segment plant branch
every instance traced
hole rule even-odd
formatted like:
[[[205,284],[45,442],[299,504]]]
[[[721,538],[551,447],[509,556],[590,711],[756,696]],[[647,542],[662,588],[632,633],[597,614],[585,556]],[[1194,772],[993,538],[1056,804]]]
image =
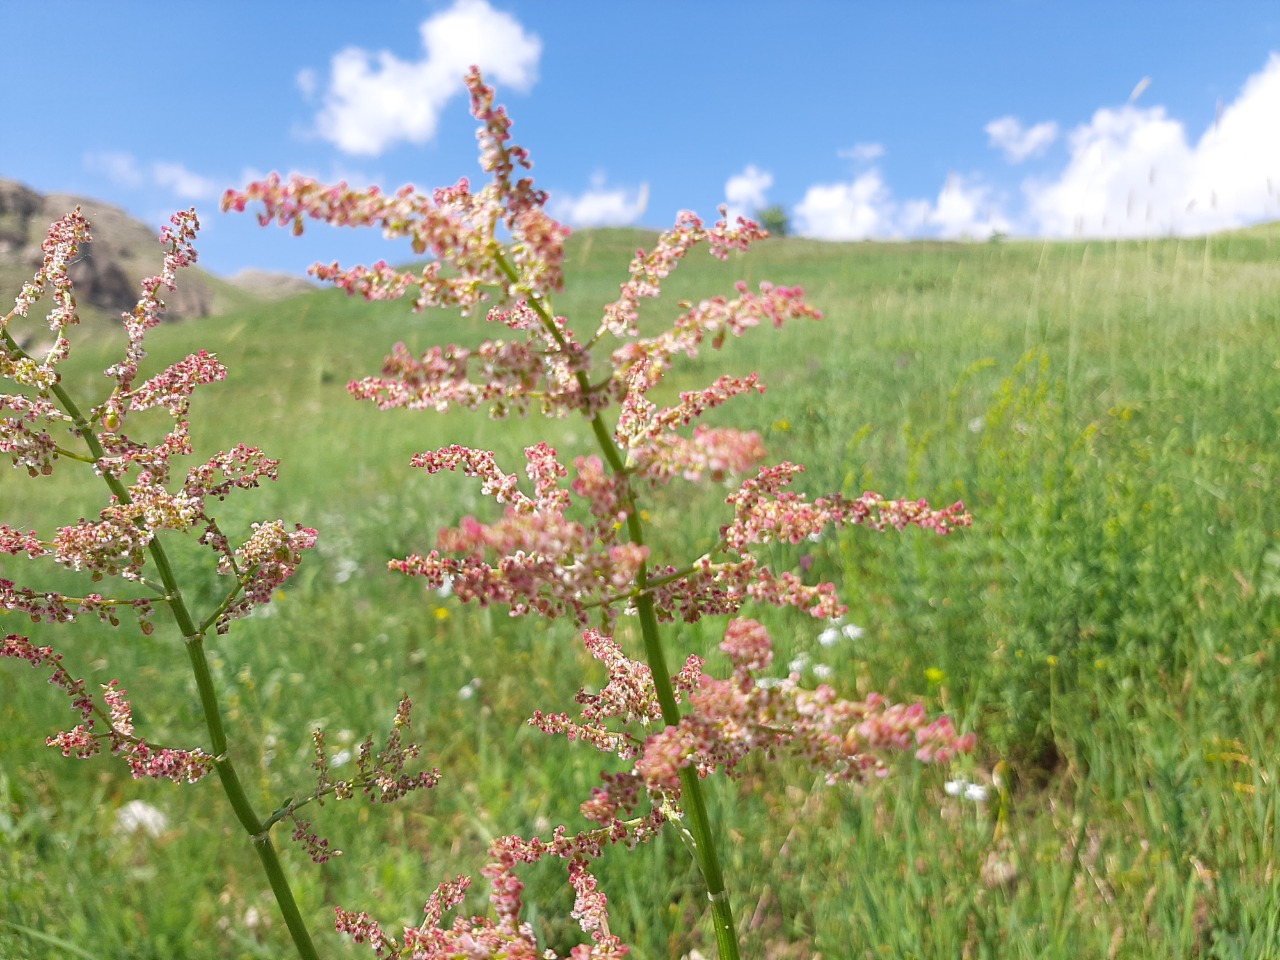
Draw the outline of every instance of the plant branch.
[[[164,586],[165,596],[183,638],[196,682],[218,776],[237,819],[251,838],[301,960],[318,960],[317,953],[266,827],[256,814],[227,751],[228,743],[215,687],[204,650],[205,628],[197,626],[185,602],[168,556],[159,540],[153,536],[147,548]],[[59,382],[50,388],[72,420],[75,429],[85,443],[93,462],[98,464],[106,455],[84,414]],[[131,502],[128,491],[119,478],[104,469],[100,475],[119,502],[125,504]],[[7,341],[12,340],[6,331],[1,331]]]

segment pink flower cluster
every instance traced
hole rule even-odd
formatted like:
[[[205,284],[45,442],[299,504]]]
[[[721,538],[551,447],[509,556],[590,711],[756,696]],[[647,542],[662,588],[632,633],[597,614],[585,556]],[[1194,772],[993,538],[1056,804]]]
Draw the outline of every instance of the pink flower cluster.
[[[415,456],[412,463],[432,473],[459,469],[482,480],[482,492],[508,507],[503,518],[487,525],[471,516],[437,534],[437,550],[390,562],[390,569],[424,578],[435,588],[449,581],[460,600],[509,605],[513,616],[535,611],[549,617],[571,616],[585,625],[592,609],[599,608],[611,619],[617,605],[633,603],[638,570],[649,560],[648,548],[622,539],[627,511],[618,482],[607,477],[600,459],[578,458],[572,490],[585,500],[595,522],[586,525],[566,518],[574,499],[555,483],[568,472],[545,443],[527,449],[528,473],[539,489],[532,499],[519,490],[517,476],[500,471],[491,453],[455,445]],[[726,499],[736,512],[712,550],[690,567],[655,566],[647,589],[660,620],[682,619],[691,622],[708,615],[735,614],[747,600],[805,610],[816,618],[830,619],[845,613],[831,584],[807,584],[791,571],[775,572],[752,556],[751,546],[773,542],[798,543],[832,525],[862,524],[877,529],[914,525],[943,534],[972,522],[961,502],[937,511],[923,501],[889,501],[871,492],[851,501],[838,496],[813,500],[784,489],[802,468],[785,463],[761,470]],[[678,472],[687,478],[716,477],[746,467],[762,453],[758,434],[703,428],[689,441],[654,431],[648,444],[638,440],[628,460],[636,474],[658,484]]]
[[[436,258],[419,271],[398,271],[381,262],[367,268],[344,269],[337,264],[313,266],[312,275],[370,299],[396,299],[416,289],[415,310],[433,306],[459,306],[468,311],[485,299],[483,287],[500,287],[517,296],[536,300],[562,287],[563,241],[569,231],[544,213],[545,194],[533,188],[531,179],[511,180],[516,167],[529,167],[524,149],[508,144],[510,123],[504,109],[493,105],[493,92],[474,69],[466,80],[471,91],[473,114],[485,123],[480,132],[482,168],[493,175],[492,184],[473,194],[466,178],[427,197],[408,186],[389,196],[376,187],[356,191],[343,183],[330,187],[295,174],[286,184],[275,174],[240,191],[227,191],[222,208],[243,211],[250,202],[260,201],[265,207],[259,219],[265,224],[275,220],[301,233],[305,216],[339,225],[381,227],[387,238],[408,237],[416,254],[430,253]],[[514,238],[510,249],[521,279],[513,283],[498,267],[494,255],[499,246],[495,231],[502,224]],[[447,264],[456,267],[456,276],[445,273],[442,268]]]
[[[439,781],[439,770],[407,774],[404,769],[407,761],[419,757],[421,749],[417,743],[403,743],[403,732],[411,726],[412,700],[407,695],[400,700],[385,747],[375,753],[373,737],[369,736],[361,745],[357,755],[357,775],[350,781],[330,779],[324,732],[317,729],[313,734],[316,758],[312,765],[318,772],[317,799],[331,793],[340,800],[349,799],[359,789],[370,802],[390,803],[415,790],[434,787]]]
[[[47,550],[38,538],[35,531],[24,532],[18,529],[13,528],[6,524],[0,523],[0,553],[15,555],[26,553],[31,559],[46,554]]]
[[[521,919],[524,886],[515,873],[517,868],[552,856],[566,861],[568,880],[576,895],[572,915],[591,941],[572,948],[563,960],[622,960],[630,951],[608,928],[607,900],[590,869],[590,862],[600,856],[607,844],[652,838],[664,819],[656,812],[640,824],[614,827],[568,835],[561,826],[548,841],[503,835],[490,844],[490,859],[482,872],[489,882],[492,917],[457,918],[446,926],[443,913],[461,904],[471,881],[465,876],[440,884],[424,906],[424,921],[420,926],[404,928],[402,942],[386,934],[378,923],[366,913],[336,909],[336,928],[357,943],[369,943],[377,957],[389,960],[453,960],[457,958],[507,958],[525,960],[561,960],[555,952],[539,948],[531,925]]]
[[[0,377],[45,392],[57,382],[56,365],[67,356],[69,345],[65,335],[68,327],[79,323],[72,282],[66,268],[79,253],[80,247],[91,239],[88,222],[78,207],[76,210],[52,224],[42,244],[42,263],[32,280],[24,284],[12,311],[0,319]],[[43,296],[45,288],[51,288],[54,305],[47,318],[49,328],[56,336],[42,360],[32,357],[20,349],[6,328],[14,317],[26,317],[31,307]],[[0,430],[0,444],[5,441],[8,430]]]
[[[12,634],[5,637],[0,645],[0,657],[25,660],[34,668],[44,668],[50,671],[50,683],[63,689],[70,698],[82,721],[72,729],[47,738],[47,745],[58,748],[66,757],[86,758],[98,755],[105,740],[113,754],[120,756],[127,762],[135,779],[146,777],[182,782],[196,782],[213,770],[214,758],[199,749],[186,750],[156,747],[135,736],[131,705],[115,679],[102,686],[106,710],[99,708],[87,690],[84,680],[73,678],[61,664],[62,656],[47,646],[36,646],[28,638]],[[107,733],[95,733],[96,720],[105,720],[108,725]]]
[[[598,516],[591,526],[567,518],[571,495],[558,484],[568,471],[556,460],[556,451],[544,443],[526,449],[527,473],[537,493],[531,498],[519,490],[517,477],[499,471],[491,453],[455,445],[415,456],[412,463],[432,473],[456,469],[482,480],[482,491],[508,507],[503,518],[489,525],[467,516],[457,527],[440,530],[437,549],[424,556],[415,554],[388,564],[392,570],[423,577],[435,588],[449,582],[459,599],[507,604],[513,616],[533,611],[548,617],[570,616],[585,623],[590,606],[615,602],[624,595],[649,552],[642,546],[619,541],[615,515]],[[599,463],[583,460],[578,463],[579,476],[574,486],[583,490],[600,485]],[[590,502],[604,506],[612,501],[608,490],[600,490]]]
[[[19,395],[0,395],[0,411],[11,411],[13,416],[0,419],[0,452],[9,454],[13,466],[26,468],[30,476],[50,475],[58,455],[57,446],[47,428],[55,425],[69,423],[71,418],[59,410],[56,405],[47,400]]]
[[[601,827],[573,834],[558,826],[549,841],[508,836],[494,840],[483,874],[490,883],[490,902],[495,918],[458,918],[446,926],[442,914],[461,903],[470,881],[463,876],[440,885],[424,907],[425,923],[404,929],[402,941],[388,935],[368,913],[336,909],[337,928],[358,943],[369,943],[379,958],[555,957],[539,948],[530,925],[521,920],[523,886],[515,870],[550,856],[565,860],[576,899],[572,915],[592,940],[569,951],[568,960],[627,957],[628,949],[609,931],[607,902],[590,867],[609,844],[650,841],[678,806],[681,792],[678,770],[693,764],[703,777],[719,766],[731,774],[749,752],[786,753],[803,758],[832,783],[886,774],[885,753],[913,749],[920,760],[942,762],[974,747],[973,735],[958,736],[947,717],[929,721],[921,707],[890,704],[876,694],[859,703],[842,700],[827,685],[811,691],[800,688],[798,674],[770,684],[758,677],[772,663],[772,644],[764,627],[752,620],[731,621],[721,646],[733,665],[732,677],[718,681],[702,673],[702,660],[691,656],[674,683],[690,700],[691,711],[679,724],[637,737],[628,727],[655,728],[662,719],[649,669],[625,656],[615,640],[593,629],[584,632],[585,647],[608,668],[609,682],[599,693],[579,692],[580,721],[570,720],[567,714],[536,714],[530,722],[544,731],[581,739],[633,763],[629,772],[601,774],[602,784],[582,806],[582,813]],[[647,813],[634,817],[643,796],[650,800]]]
[[[157,406],[164,406],[172,418],[181,419],[187,415],[191,395],[198,386],[224,380],[226,375],[226,368],[211,355],[202,350],[172,365],[160,374],[148,380],[130,394],[130,409],[134,411],[145,410]]]
[[[262,477],[274,477],[276,462],[263,457],[256,448],[242,447],[219,454],[191,470],[178,493],[171,493],[145,472],[127,490],[127,499],[116,499],[101,511],[99,519],[60,528],[50,541],[41,541],[34,531],[25,534],[0,525],[0,552],[23,553],[32,558],[48,556],[63,566],[89,573],[95,581],[109,576],[136,581],[142,579],[148,548],[158,531],[184,531],[203,524],[206,533],[200,538],[220,554],[219,571],[237,576],[239,597],[225,608],[217,622],[222,632],[230,619],[245,615],[258,605],[269,602],[274,591],[294,573],[303,551],[315,545],[316,531],[299,526],[288,532],[281,521],[253,525],[253,536],[234,551],[206,511],[206,497],[223,498],[231,489],[254,487]],[[0,607],[25,612],[35,620],[71,621],[80,613],[95,612],[103,619],[115,622],[109,611],[119,606],[133,606],[148,633],[153,598],[104,598],[98,594],[79,599],[18,585],[0,578]]]
[[[732,228],[722,220],[708,231],[696,214],[688,210],[679,212],[674,228],[665,233],[652,251],[638,250],[630,265],[630,278],[622,284],[619,299],[606,306],[601,328],[621,337],[636,337],[640,299],[657,299],[661,294],[661,285],[692,248],[704,241],[710,241],[711,254],[724,261],[731,249],[746,251],[751,243],[768,235],[757,224],[741,217]],[[696,341],[702,338],[693,332],[698,323],[687,313],[677,324],[677,329],[685,328]],[[773,286],[767,284],[761,288],[767,297]],[[806,314],[821,316],[810,308],[803,308]],[[739,283],[739,291],[746,293],[745,284]],[[793,292],[783,290],[788,300]],[[722,307],[725,301],[717,300]]]
[[[218,567],[219,573],[235,575],[244,590],[237,599],[225,607],[217,622],[218,633],[225,633],[232,619],[245,616],[256,607],[270,602],[275,591],[292,576],[302,559],[302,551],[314,547],[318,536],[316,529],[296,525],[289,531],[281,520],[264,523],[253,523],[251,538],[235,551],[220,557]]]
[[[194,238],[198,225],[193,211],[177,214],[159,238],[168,247],[161,275],[144,280],[138,304],[123,319],[128,342],[122,358],[105,371],[113,389],[95,406],[83,409],[65,389],[56,366],[68,356],[70,344],[64,334],[76,321],[74,294],[65,266],[89,237],[87,221],[77,211],[52,225],[44,246],[44,265],[20,295],[14,310],[0,320],[0,377],[15,382],[20,392],[0,396],[0,451],[33,476],[50,474],[59,460],[79,461],[103,479],[110,490],[109,501],[96,518],[61,527],[50,536],[0,523],[0,553],[51,562],[86,573],[95,583],[109,577],[121,581],[122,596],[72,596],[0,579],[0,610],[24,612],[34,621],[66,622],[89,613],[116,627],[120,608],[131,608],[144,635],[152,633],[152,604],[170,603],[189,643],[197,643],[211,625],[225,631],[229,620],[268,600],[315,542],[316,531],[275,522],[256,524],[248,541],[235,548],[209,511],[211,502],[276,476],[277,462],[243,444],[180,471],[176,464],[194,451],[187,420],[194,391],[225,378],[226,370],[213,355],[200,350],[144,379],[145,338],[163,314],[162,291],[173,288],[178,270],[195,261]],[[133,776],[193,783],[209,774],[220,760],[199,749],[178,749],[152,744],[135,732],[131,703],[115,679],[102,687],[101,705],[63,666],[61,655],[12,633],[0,644],[0,657],[20,659],[51,672],[50,682],[69,695],[80,722],[46,741],[69,757],[92,757],[107,747],[128,764]],[[220,569],[235,578],[225,598],[202,624],[191,622],[156,536],[166,531],[192,532],[217,555]],[[10,328],[52,286],[54,305],[49,322],[58,339],[42,357],[28,354]],[[380,793],[386,798],[419,786],[421,781],[392,766],[394,757],[404,753],[397,740],[376,763]],[[142,441],[155,417],[145,411],[163,411],[172,424],[154,443]],[[127,419],[146,413],[135,430]],[[215,745],[221,737],[210,727]]]
[[[590,629],[583,635],[586,648],[609,670],[609,682],[599,694],[579,693],[580,720],[571,720],[567,714],[535,714],[530,723],[545,732],[582,740],[632,763],[630,772],[608,774],[581,810],[586,817],[604,825],[615,825],[635,811],[642,795],[647,795],[656,809],[670,808],[681,796],[680,769],[692,765],[703,778],[718,768],[732,774],[748,753],[787,754],[802,759],[831,784],[887,774],[886,753],[911,750],[921,762],[944,762],[975,747],[974,734],[960,735],[946,716],[930,720],[921,704],[892,704],[876,693],[859,702],[840,699],[828,684],[805,690],[797,673],[778,679],[760,676],[773,663],[772,642],[764,626],[753,620],[742,618],[730,621],[720,647],[730,658],[733,674],[722,681],[704,674],[701,659],[691,656],[674,686],[685,691],[690,709],[677,724],[638,737],[632,730],[636,723],[650,729],[662,720],[652,679],[647,669],[624,656],[615,642]]]
[[[935,510],[924,500],[886,500],[877,493],[867,492],[851,502],[837,495],[808,502],[805,496],[784,489],[803,470],[802,466],[785,462],[761,469],[755,478],[748,479],[725,501],[735,508],[734,520],[721,531],[725,548],[740,551],[754,544],[777,542],[796,544],[820,533],[826,526],[863,525],[876,531],[890,527],[901,531],[911,524],[945,536],[955,528],[971,525],[972,520],[961,501],[941,510]]]
[[[47,287],[52,289],[55,306],[48,319],[50,330],[61,335],[67,326],[78,323],[72,286],[66,267],[78,255],[80,246],[90,240],[88,221],[78,207],[73,212],[63,217],[52,225],[41,245],[43,257],[41,266],[31,281],[25,283],[15,302],[13,314],[26,317],[31,306],[39,300]]]
[[[98,413],[113,433],[118,427],[116,421],[124,419],[125,402],[133,402],[133,383],[146,353],[144,342],[146,333],[160,322],[164,307],[160,293],[162,289],[174,290],[177,270],[194,264],[198,257],[193,243],[200,225],[195,210],[175,213],[171,219],[172,228],[166,227],[161,230],[160,242],[168,247],[161,275],[142,280],[143,293],[132,311],[123,315],[128,344],[123,359],[106,370],[106,376],[116,379],[116,389]],[[158,378],[161,383],[148,390],[147,397],[160,390],[187,396],[196,383],[205,378],[220,379],[226,374],[217,366],[214,358],[204,357],[205,362],[190,363],[191,358],[172,367]],[[176,418],[185,413],[186,405],[178,402]]]
[[[572,410],[589,410],[602,402],[595,391],[583,391],[578,375],[588,367],[589,357],[559,317],[552,335],[525,301],[519,301],[511,310],[495,307],[488,312],[487,320],[525,333],[525,341],[487,340],[474,351],[454,344],[431,348],[418,359],[399,343],[384,362],[382,375],[352,382],[347,389],[358,399],[373,400],[382,410],[398,407],[443,411],[454,405],[469,409],[488,408],[493,418],[525,413],[536,398],[545,414],[560,415]]]
[[[721,297],[704,300],[677,317],[671,328],[654,337],[641,339],[634,331],[634,319],[621,335],[615,326],[609,322],[610,312],[617,304],[606,307],[606,319],[601,329],[630,338],[628,342],[613,352],[611,365],[622,374],[626,374],[637,362],[648,361],[653,369],[649,381],[653,383],[678,355],[696,357],[702,344],[709,338],[713,348],[720,348],[729,334],[739,336],[766,320],[779,328],[786,320],[805,319],[820,320],[823,314],[805,301],[802,287],[776,287],[768,282],[761,282],[759,296],[750,292],[745,282],[739,281],[735,286],[741,296],[732,300]],[[660,247],[669,235],[664,235],[659,242]]]
[[[590,654],[607,667],[609,679],[605,687],[593,695],[581,689],[576,699],[581,706],[580,721],[573,721],[567,713],[546,714],[537,711],[529,722],[545,733],[565,735],[569,740],[581,739],[604,752],[630,759],[640,756],[644,741],[624,729],[616,731],[609,724],[616,719],[626,725],[637,724],[646,727],[661,723],[662,715],[649,667],[626,656],[614,639],[593,629],[587,629],[583,636],[584,645]],[[691,657],[695,669],[700,672],[701,661]]]

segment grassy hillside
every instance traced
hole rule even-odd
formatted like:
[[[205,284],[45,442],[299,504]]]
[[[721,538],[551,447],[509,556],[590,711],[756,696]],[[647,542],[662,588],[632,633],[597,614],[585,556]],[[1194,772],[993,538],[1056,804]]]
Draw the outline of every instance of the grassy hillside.
[[[825,788],[784,769],[762,768],[712,791],[751,957],[1263,958],[1280,937],[1276,798],[1280,616],[1280,228],[1274,225],[1210,238],[1119,243],[836,244],[774,239],[724,266],[701,253],[683,265],[644,322],[673,317],[677,301],[726,292],[737,278],[803,285],[825,321],[752,333],[675,370],[667,390],[703,385],[719,373],[760,370],[769,392],[722,407],[717,421],[761,430],[772,457],[808,464],[800,489],[966,500],[976,525],[950,538],[853,530],[784,554],[840,585],[860,637],[824,647],[810,618],[766,613],[782,658],[852,694],[874,689],[950,711],[981,738],[977,761],[957,773],[981,783],[1002,763],[1012,792],[982,806],[944,792],[945,772],[913,768],[864,792]],[[247,441],[284,460],[278,485],[226,502],[228,526],[278,517],[320,528],[320,546],[269,613],[240,622],[213,652],[242,763],[265,810],[309,781],[310,729],[323,722],[335,742],[380,730],[406,690],[423,710],[416,731],[446,781],[426,798],[382,810],[328,805],[316,825],[352,855],[317,868],[287,849],[305,911],[327,931],[333,902],[413,924],[438,879],[475,869],[491,836],[571,822],[593,781],[594,755],[521,726],[533,709],[567,709],[585,668],[571,630],[462,606],[385,572],[385,559],[432,546],[436,527],[487,508],[472,483],[410,470],[411,453],[451,442],[496,448],[511,471],[524,444],[545,437],[570,458],[591,440],[578,422],[494,424],[481,414],[380,413],[345,396],[345,381],[375,371],[391,343],[479,342],[484,322],[360,302],[329,290],[154,332],[151,360],[158,366],[199,347],[216,352],[232,374],[196,398],[193,430],[202,451]],[[62,761],[41,742],[68,722],[64,699],[20,664],[0,664],[0,956],[261,958],[287,955],[287,941],[216,787],[132,783],[119,763]],[[621,932],[646,959],[712,952],[698,881],[677,839],[607,859],[602,881]],[[184,742],[199,732],[182,645],[161,626],[153,637],[40,627],[32,635],[55,637],[73,671],[98,683],[117,676],[148,712],[138,719],[158,740]],[[571,238],[568,291],[555,305],[578,331],[592,328],[646,234],[598,230]],[[99,492],[67,468],[45,481],[0,473],[4,521],[47,528],[100,510]],[[532,871],[527,894],[535,927],[558,950],[575,941],[559,866]],[[724,492],[676,490],[658,543],[679,558],[705,542],[684,518],[715,515]],[[156,839],[112,833],[117,809],[138,796],[166,811],[172,826]],[[75,357],[68,382],[97,391],[108,347],[95,339]],[[179,548],[179,564],[197,604],[215,597],[213,579]],[[714,649],[718,623],[674,630],[681,651]],[[335,935],[321,934],[327,956],[367,956]],[[29,579],[25,563],[0,556],[0,576]],[[17,615],[0,616],[5,632],[29,630]]]

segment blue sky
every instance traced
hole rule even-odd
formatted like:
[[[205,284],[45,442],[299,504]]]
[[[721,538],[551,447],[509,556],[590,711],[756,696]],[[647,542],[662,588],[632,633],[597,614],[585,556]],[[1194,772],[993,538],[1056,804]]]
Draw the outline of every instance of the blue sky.
[[[536,182],[551,193],[551,211],[572,225],[617,224],[664,227],[685,207],[711,219],[722,202],[743,213],[776,203],[787,209],[795,232],[828,239],[1020,236],[1123,236],[1206,232],[1280,217],[1280,5],[1273,2],[917,2],[658,0],[642,4],[587,0],[403,0],[362,3],[205,3],[0,0],[0,29],[8,39],[0,88],[0,178],[108,201],[157,226],[175,209],[193,204],[203,213],[202,266],[226,275],[248,266],[300,273],[314,261],[406,260],[410,253],[373,235],[316,228],[300,240],[248,217],[217,213],[221,191],[273,170],[393,188],[408,181],[424,189],[480,175],[461,77],[468,63],[478,62],[515,119],[514,138],[532,151]]]

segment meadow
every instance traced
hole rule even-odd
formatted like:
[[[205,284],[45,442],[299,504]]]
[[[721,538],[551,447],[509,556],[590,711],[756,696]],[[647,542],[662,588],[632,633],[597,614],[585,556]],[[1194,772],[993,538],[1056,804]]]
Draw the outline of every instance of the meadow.
[[[760,430],[771,457],[807,464],[798,489],[966,501],[975,525],[948,537],[851,529],[776,556],[836,582],[851,610],[837,639],[804,614],[748,611],[768,623],[785,663],[852,696],[874,690],[948,712],[980,737],[977,754],[947,771],[904,762],[891,778],[861,790],[827,787],[782,764],[754,765],[740,782],[712,781],[710,796],[747,957],[1036,959],[1280,958],[1280,759],[1280,270],[1280,225],[1206,238],[1082,243],[843,244],[771,239],[724,266],[701,254],[683,265],[645,319],[673,315],[676,301],[724,292],[738,279],[802,285],[824,321],[753,332],[674,370],[668,391],[759,370],[769,392],[717,409],[715,422]],[[376,912],[388,928],[420,920],[422,901],[443,877],[475,871],[492,836],[573,822],[598,768],[594,753],[522,725],[535,709],[567,709],[583,677],[596,675],[569,627],[463,606],[385,568],[386,559],[433,546],[436,528],[487,508],[473,482],[409,469],[411,454],[452,442],[495,448],[510,471],[526,443],[546,438],[563,453],[589,450],[579,422],[493,424],[484,414],[380,412],[345,395],[346,381],[375,372],[391,344],[479,343],[484,323],[319,292],[202,321],[160,327],[149,340],[155,368],[200,347],[218,353],[231,375],[195,398],[193,436],[205,452],[248,441],[282,460],[280,482],[227,502],[228,524],[280,517],[319,528],[322,539],[277,601],[211,644],[210,654],[251,792],[266,811],[312,780],[310,730],[324,723],[335,746],[382,730],[404,691],[419,704],[414,732],[444,784],[390,808],[327,804],[316,826],[349,854],[318,867],[285,842],[287,868],[325,956],[369,956],[332,931],[332,904]],[[226,960],[290,955],[256,862],[216,786],[134,782],[119,762],[62,760],[42,738],[69,725],[66,699],[22,663],[0,663],[0,957]],[[674,835],[606,857],[600,876],[619,932],[641,959],[712,954],[697,871]],[[202,732],[181,643],[160,624],[152,637],[85,624],[57,630],[58,646],[92,683],[119,677],[146,712],[137,718],[160,741],[188,742]],[[567,251],[567,290],[555,305],[575,327],[592,328],[647,234],[605,229],[574,235]],[[99,489],[64,470],[36,483],[17,470],[0,474],[4,521],[43,529],[101,509]],[[526,898],[539,936],[562,951],[579,937],[559,867],[534,868]],[[653,508],[660,541],[697,551],[686,515],[723,512],[722,492],[699,490]],[[117,342],[98,329],[72,354],[67,381],[94,390]],[[169,826],[158,836],[116,831],[119,807],[139,797],[165,812]],[[215,585],[177,541],[177,563],[197,604],[216,597]],[[676,628],[680,647],[715,651],[721,623]],[[988,787],[983,804],[944,789],[955,777]],[[49,633],[9,613],[2,632]],[[0,557],[0,577],[28,561]]]

